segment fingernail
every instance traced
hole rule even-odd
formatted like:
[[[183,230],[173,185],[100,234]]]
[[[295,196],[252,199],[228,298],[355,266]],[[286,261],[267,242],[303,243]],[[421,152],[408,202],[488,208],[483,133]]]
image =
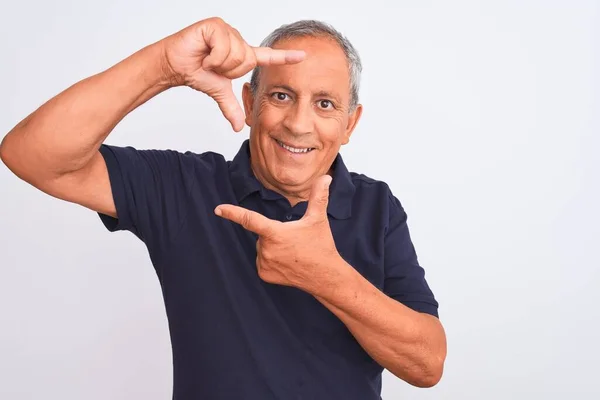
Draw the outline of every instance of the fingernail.
[[[216,208],[215,208],[214,212],[217,216],[221,216],[222,214],[222,212],[220,208],[218,207]]]

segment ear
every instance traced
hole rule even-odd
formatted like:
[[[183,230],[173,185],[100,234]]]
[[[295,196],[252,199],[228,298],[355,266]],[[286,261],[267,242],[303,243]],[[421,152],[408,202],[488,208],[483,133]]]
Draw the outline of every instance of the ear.
[[[348,143],[352,134],[362,115],[363,108],[361,104],[358,104],[354,111],[349,115],[347,126],[344,135],[344,139],[342,143],[344,145]]]
[[[253,123],[253,113],[254,97],[249,83],[244,83],[242,93],[245,115],[245,122],[250,128]]]

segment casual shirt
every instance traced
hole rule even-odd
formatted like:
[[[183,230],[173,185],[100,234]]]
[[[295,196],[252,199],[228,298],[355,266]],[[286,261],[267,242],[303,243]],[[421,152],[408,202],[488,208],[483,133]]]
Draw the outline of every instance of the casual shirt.
[[[173,354],[173,398],[177,400],[218,399],[254,399],[359,400],[380,399],[382,368],[361,346],[340,319],[311,295],[297,288],[267,283],[261,280],[256,270],[256,234],[235,223],[214,215],[215,206],[225,203],[237,205],[282,222],[298,220],[305,214],[307,201],[292,206],[284,196],[263,186],[251,170],[249,141],[245,140],[232,161],[215,152],[194,153],[171,150],[141,150],[104,144],[100,150],[106,162],[118,219],[99,214],[108,231],[130,231],[144,243],[159,280],[166,309]],[[424,269],[420,266],[409,233],[405,211],[386,183],[349,171],[338,153],[334,162],[327,214],[337,250],[343,259],[376,287],[392,298],[417,311],[438,316],[438,304],[426,281]]]

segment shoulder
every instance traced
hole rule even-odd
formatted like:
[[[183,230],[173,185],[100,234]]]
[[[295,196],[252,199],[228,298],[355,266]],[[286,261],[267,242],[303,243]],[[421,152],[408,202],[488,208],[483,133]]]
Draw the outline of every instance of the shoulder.
[[[386,204],[390,207],[397,208],[403,208],[399,200],[394,193],[387,182],[358,172],[350,172],[351,179],[356,189],[356,196],[361,197],[377,198],[381,202]]]
[[[195,190],[205,194],[213,190],[218,183],[229,179],[229,170],[228,163],[223,155],[217,152],[209,151],[199,153],[190,150],[162,149],[141,149],[131,146],[119,146],[103,144],[100,149],[106,163],[108,173],[111,181],[117,185],[120,181],[128,188],[133,188],[138,191],[154,188],[162,193],[167,193],[180,199],[183,193],[188,194]]]
[[[102,144],[99,150],[105,158],[109,157],[116,158],[119,164],[125,164],[129,162],[133,165],[137,165],[150,164],[167,168],[171,167],[179,169],[194,168],[198,167],[209,171],[217,169],[221,167],[227,167],[227,162],[225,158],[222,154],[212,151],[208,151],[199,153],[189,150],[178,150],[169,148],[161,149],[142,149],[132,146],[123,146],[107,144]]]
[[[349,172],[355,187],[354,202],[353,208],[370,214],[372,218],[379,220],[386,233],[390,226],[406,221],[407,217],[405,210],[399,198],[386,181],[369,176],[362,173],[354,172]]]

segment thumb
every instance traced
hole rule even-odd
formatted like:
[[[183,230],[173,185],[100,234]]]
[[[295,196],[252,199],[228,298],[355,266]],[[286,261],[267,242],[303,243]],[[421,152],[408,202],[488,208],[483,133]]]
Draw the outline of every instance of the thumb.
[[[225,117],[231,124],[234,131],[239,132],[244,128],[245,114],[233,92],[231,80],[227,80],[229,81],[223,85],[223,88],[211,96],[217,103],[221,111]]]
[[[332,178],[330,175],[325,175],[320,177],[314,182],[312,186],[305,217],[314,218],[326,218],[329,195],[329,189]]]

